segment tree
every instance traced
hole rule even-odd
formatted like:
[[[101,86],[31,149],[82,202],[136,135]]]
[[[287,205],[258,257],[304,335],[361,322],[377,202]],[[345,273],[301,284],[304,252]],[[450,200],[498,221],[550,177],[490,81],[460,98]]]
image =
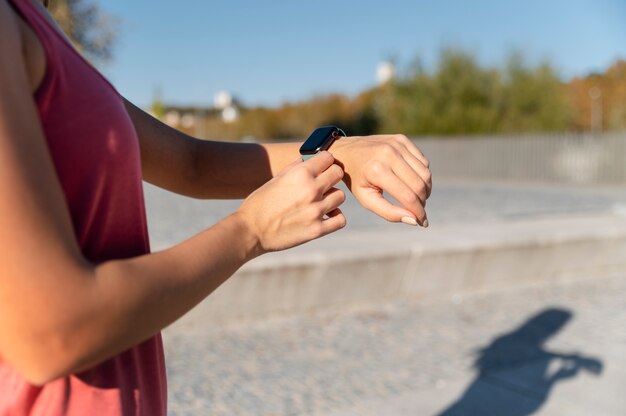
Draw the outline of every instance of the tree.
[[[571,126],[572,114],[563,83],[558,78],[549,63],[532,68],[526,66],[520,54],[513,54],[503,69],[481,67],[470,53],[447,48],[441,54],[437,69],[431,74],[418,65],[406,76],[381,87],[377,92],[376,105],[382,131],[402,131],[409,135],[457,135],[462,134],[557,131],[568,130]]]
[[[49,6],[50,12],[62,29],[79,51],[95,64],[104,64],[110,61],[112,57],[112,49],[117,37],[120,22],[119,19],[103,12],[94,0],[51,0]]]
[[[541,132],[570,130],[573,122],[573,111],[567,96],[565,87],[548,63],[542,64],[535,68],[530,68],[526,66],[521,55],[516,53],[509,58],[505,71],[504,102],[506,107],[501,122],[501,132]]]
[[[472,134],[490,132],[494,132],[497,128],[500,113],[501,91],[501,80],[497,70],[481,68],[471,54],[465,52],[453,50],[444,50],[440,58],[439,69],[432,79],[430,90],[432,105],[428,115],[431,119],[433,133],[442,134]]]
[[[595,99],[601,115],[600,120],[603,130],[626,130],[626,60],[618,60],[603,73],[591,74],[585,77],[573,79],[568,85],[571,101],[576,115],[575,126],[577,130],[586,131],[591,129],[592,99],[591,93],[594,89],[598,95]]]

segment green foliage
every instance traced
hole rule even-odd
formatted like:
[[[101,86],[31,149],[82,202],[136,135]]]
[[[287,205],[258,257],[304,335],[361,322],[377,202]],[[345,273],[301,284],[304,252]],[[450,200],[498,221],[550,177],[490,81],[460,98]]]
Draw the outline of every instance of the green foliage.
[[[350,135],[364,135],[382,133],[403,133],[409,136],[495,134],[589,130],[589,88],[596,86],[602,90],[605,116],[603,122],[605,128],[614,129],[626,128],[626,62],[620,60],[605,73],[563,83],[549,63],[542,63],[534,66],[527,64],[520,53],[512,53],[502,67],[482,67],[471,54],[460,50],[442,50],[436,70],[428,72],[417,62],[401,77],[352,97],[336,94],[315,97],[307,101],[285,104],[278,108],[241,108],[241,118],[233,123],[225,123],[214,116],[206,122],[205,130],[211,137],[232,140],[251,137],[260,140],[282,140],[303,139],[317,126],[333,124],[340,126]]]
[[[528,68],[524,65],[522,58],[518,55],[513,55],[509,60],[506,70],[507,81],[504,87],[504,101],[507,105],[502,115],[502,121],[500,131],[513,132],[561,131],[570,128],[572,120],[572,112],[569,105],[564,87],[548,63],[545,63],[534,69]]]
[[[302,138],[317,126],[327,124],[342,126],[351,135],[362,135],[380,133],[403,133],[411,136],[424,135],[458,135],[565,131],[573,127],[573,114],[565,87],[549,64],[545,63],[530,68],[519,53],[511,54],[503,68],[486,68],[481,66],[471,54],[460,50],[447,49],[442,51],[436,71],[429,73],[418,63],[403,77],[366,92],[353,99],[339,95],[332,95],[294,104],[287,104],[275,110],[257,109],[242,117],[246,135],[264,139],[281,139]]]
[[[57,22],[59,26],[79,51],[95,64],[109,62],[112,57],[112,49],[116,39],[120,23],[118,19],[103,12],[95,0],[50,0],[49,9],[50,13]]]
[[[442,52],[437,70],[430,75],[418,67],[407,76],[381,88],[377,93],[377,112],[383,131],[400,131],[410,135],[435,135],[550,131],[567,130],[571,122],[571,114],[563,85],[549,65],[544,64],[536,68],[528,68],[519,54],[512,54],[504,69],[481,67],[471,55],[466,52],[448,49]]]

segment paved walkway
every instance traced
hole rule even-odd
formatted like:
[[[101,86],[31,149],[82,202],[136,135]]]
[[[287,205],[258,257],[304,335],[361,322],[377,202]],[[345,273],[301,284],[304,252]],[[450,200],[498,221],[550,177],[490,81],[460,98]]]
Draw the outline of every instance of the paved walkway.
[[[469,223],[486,223],[502,221],[517,221],[536,218],[547,218],[568,215],[607,214],[616,213],[626,217],[626,187],[570,186],[544,185],[516,183],[487,183],[438,181],[426,207],[431,225],[445,225]],[[200,201],[173,195],[146,184],[146,198],[152,247],[157,250],[181,241],[211,225],[237,209],[241,201]],[[348,226],[342,233],[354,230],[394,230],[404,225],[390,224],[362,207],[350,195],[342,208],[348,220]]]
[[[626,414],[626,274],[606,275],[599,274],[577,281],[545,283],[494,292],[416,299],[322,313],[218,326],[174,325],[164,332],[170,387],[170,415],[328,415],[332,416],[407,415],[588,415],[609,416]],[[504,184],[438,183],[428,207],[433,232],[439,224],[481,223],[521,221],[529,219],[606,214],[626,215],[626,188],[587,188]],[[153,249],[173,245],[216,221],[236,208],[238,201],[204,202],[172,197],[148,186],[146,194]],[[350,230],[383,230],[398,227],[374,216],[349,199],[345,208]]]
[[[175,325],[165,332],[170,388],[170,414],[175,415],[489,415],[626,415],[626,275],[602,276],[574,283],[536,286],[511,291],[471,296],[403,302],[341,312],[201,329],[178,329]]]

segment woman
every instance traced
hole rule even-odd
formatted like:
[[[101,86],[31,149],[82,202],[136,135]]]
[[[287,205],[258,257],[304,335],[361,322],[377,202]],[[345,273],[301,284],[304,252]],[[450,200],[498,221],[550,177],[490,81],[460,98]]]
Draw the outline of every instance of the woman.
[[[427,159],[402,135],[339,139],[330,149],[302,163],[298,155],[299,143],[260,145],[198,141],[164,125],[122,98],[111,85],[75,52],[53,24],[43,5],[35,0],[0,0],[0,228],[2,235],[0,297],[0,415],[123,414],[162,415],[166,413],[165,365],[159,331],[197,304],[249,260],[264,253],[288,248],[339,230],[346,221],[339,207],[346,197],[334,186],[343,178],[357,199],[365,206],[390,221],[428,225],[424,208],[431,186]],[[246,198],[238,210],[212,227],[175,247],[154,254],[149,251],[141,178],[171,191],[199,198]],[[403,204],[395,206],[382,197],[383,189]]]

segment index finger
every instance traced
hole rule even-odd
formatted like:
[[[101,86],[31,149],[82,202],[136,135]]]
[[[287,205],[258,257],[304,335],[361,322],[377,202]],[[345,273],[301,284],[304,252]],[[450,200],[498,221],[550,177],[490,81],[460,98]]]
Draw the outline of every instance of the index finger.
[[[309,159],[303,162],[303,166],[304,166],[317,177],[320,174],[325,171],[334,164],[334,158],[328,151],[322,151],[317,154]]]

